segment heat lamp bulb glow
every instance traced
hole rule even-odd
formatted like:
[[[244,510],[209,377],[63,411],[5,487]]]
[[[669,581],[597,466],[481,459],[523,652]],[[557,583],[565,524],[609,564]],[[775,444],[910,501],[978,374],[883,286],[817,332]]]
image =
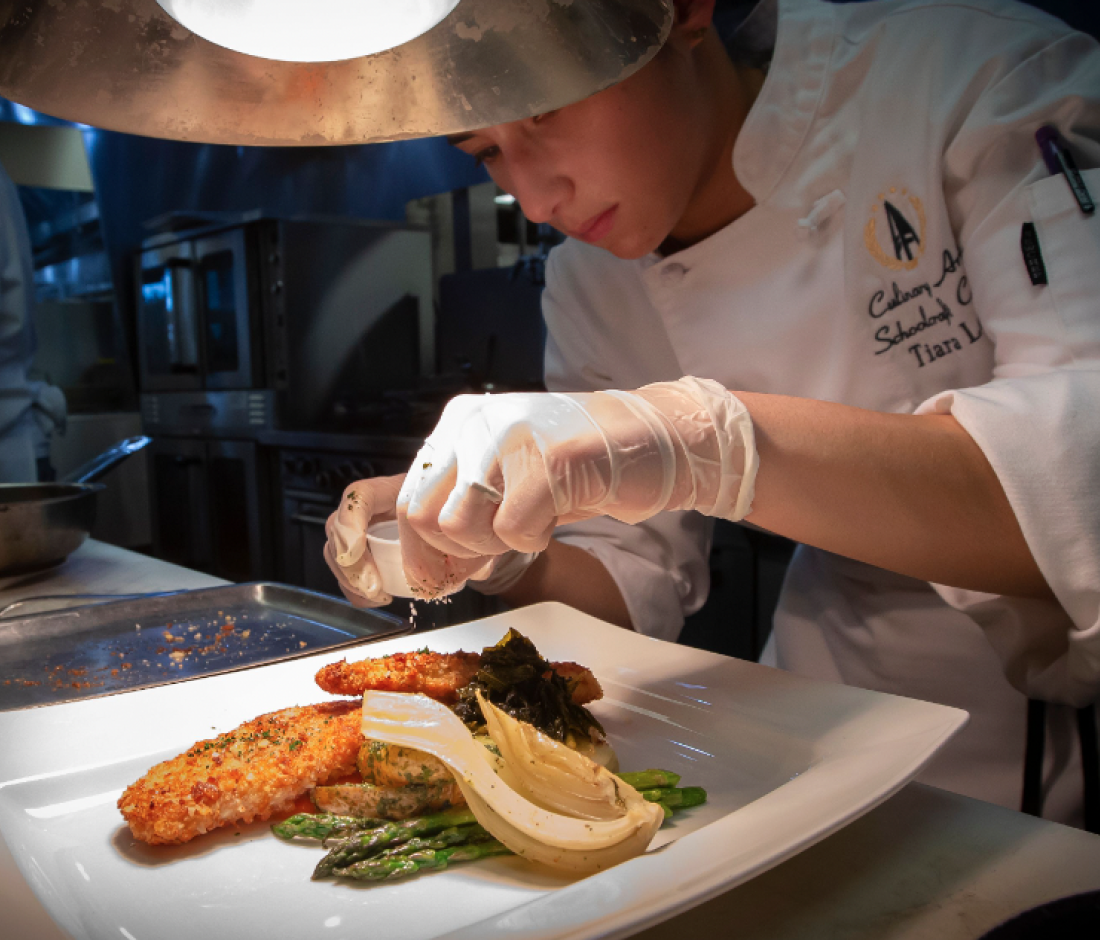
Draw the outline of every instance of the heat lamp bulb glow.
[[[406,43],[437,25],[458,5],[459,0],[157,0],[160,6],[175,20],[195,34],[213,43],[238,52],[269,59],[299,62],[326,62],[355,58],[380,52]]]

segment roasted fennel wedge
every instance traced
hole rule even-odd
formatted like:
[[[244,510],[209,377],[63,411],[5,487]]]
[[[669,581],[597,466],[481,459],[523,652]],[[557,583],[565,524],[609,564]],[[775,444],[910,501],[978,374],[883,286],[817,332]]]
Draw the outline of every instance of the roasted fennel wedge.
[[[450,768],[479,824],[510,850],[534,862],[580,874],[595,873],[643,853],[664,820],[663,810],[593,761],[514,719],[479,695],[488,730],[500,753],[500,774],[495,771],[485,747],[477,743],[462,721],[447,707],[423,695],[367,691],[363,699],[363,732],[366,737],[431,753]]]

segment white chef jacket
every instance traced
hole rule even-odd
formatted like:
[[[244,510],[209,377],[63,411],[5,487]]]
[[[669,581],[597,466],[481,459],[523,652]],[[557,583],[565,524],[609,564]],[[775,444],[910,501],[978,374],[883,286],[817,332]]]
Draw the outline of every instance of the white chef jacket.
[[[731,389],[808,397],[893,413],[951,412],[976,440],[996,472],[1057,601],[1017,600],[926,584],[804,546],[797,551],[786,579],[766,660],[802,674],[954,705],[971,712],[971,723],[931,764],[922,780],[1018,809],[1020,802],[1027,695],[1079,707],[1100,696],[1100,215],[1081,213],[1063,177],[1050,177],[1033,136],[1039,125],[1054,124],[1083,168],[1100,166],[1100,50],[1094,40],[1035,10],[1009,0],[885,0],[840,6],[817,0],[763,0],[735,40],[743,46],[774,49],[768,76],[735,144],[733,169],[757,205],[723,230],[675,255],[625,261],[579,241],[566,241],[549,256],[545,297],[547,386],[558,391],[632,387],[691,374],[712,379]],[[638,631],[672,640],[707,592],[708,521],[693,513],[668,513],[633,528],[603,517],[563,529],[558,536],[597,555],[618,583]],[[1045,816],[1077,820],[1082,790],[1068,707],[1050,709]],[[1033,225],[1049,283],[1033,284],[1022,253],[1023,223]],[[1087,184],[1100,197],[1100,170],[1085,170]]]

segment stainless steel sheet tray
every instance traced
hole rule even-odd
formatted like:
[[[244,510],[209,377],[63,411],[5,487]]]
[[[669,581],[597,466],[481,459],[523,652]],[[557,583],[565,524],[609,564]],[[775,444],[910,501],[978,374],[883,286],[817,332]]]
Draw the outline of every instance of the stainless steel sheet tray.
[[[149,687],[291,659],[320,651],[411,633],[411,624],[385,612],[358,609],[334,597],[280,584],[251,582],[77,607],[0,621],[0,711],[71,701]]]

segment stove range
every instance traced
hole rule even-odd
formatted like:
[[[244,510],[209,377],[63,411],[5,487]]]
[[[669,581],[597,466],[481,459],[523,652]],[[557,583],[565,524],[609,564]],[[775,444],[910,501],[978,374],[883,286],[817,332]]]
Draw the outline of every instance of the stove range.
[[[348,485],[369,477],[402,474],[406,472],[423,440],[415,437],[372,438],[352,435],[275,432],[264,435],[263,443],[278,447],[278,463],[282,504],[278,579],[287,583],[339,596],[339,586],[324,560],[325,524]],[[385,609],[401,617],[413,616],[418,630],[432,629],[495,614],[506,608],[500,601],[466,589],[440,605],[398,598]]]

